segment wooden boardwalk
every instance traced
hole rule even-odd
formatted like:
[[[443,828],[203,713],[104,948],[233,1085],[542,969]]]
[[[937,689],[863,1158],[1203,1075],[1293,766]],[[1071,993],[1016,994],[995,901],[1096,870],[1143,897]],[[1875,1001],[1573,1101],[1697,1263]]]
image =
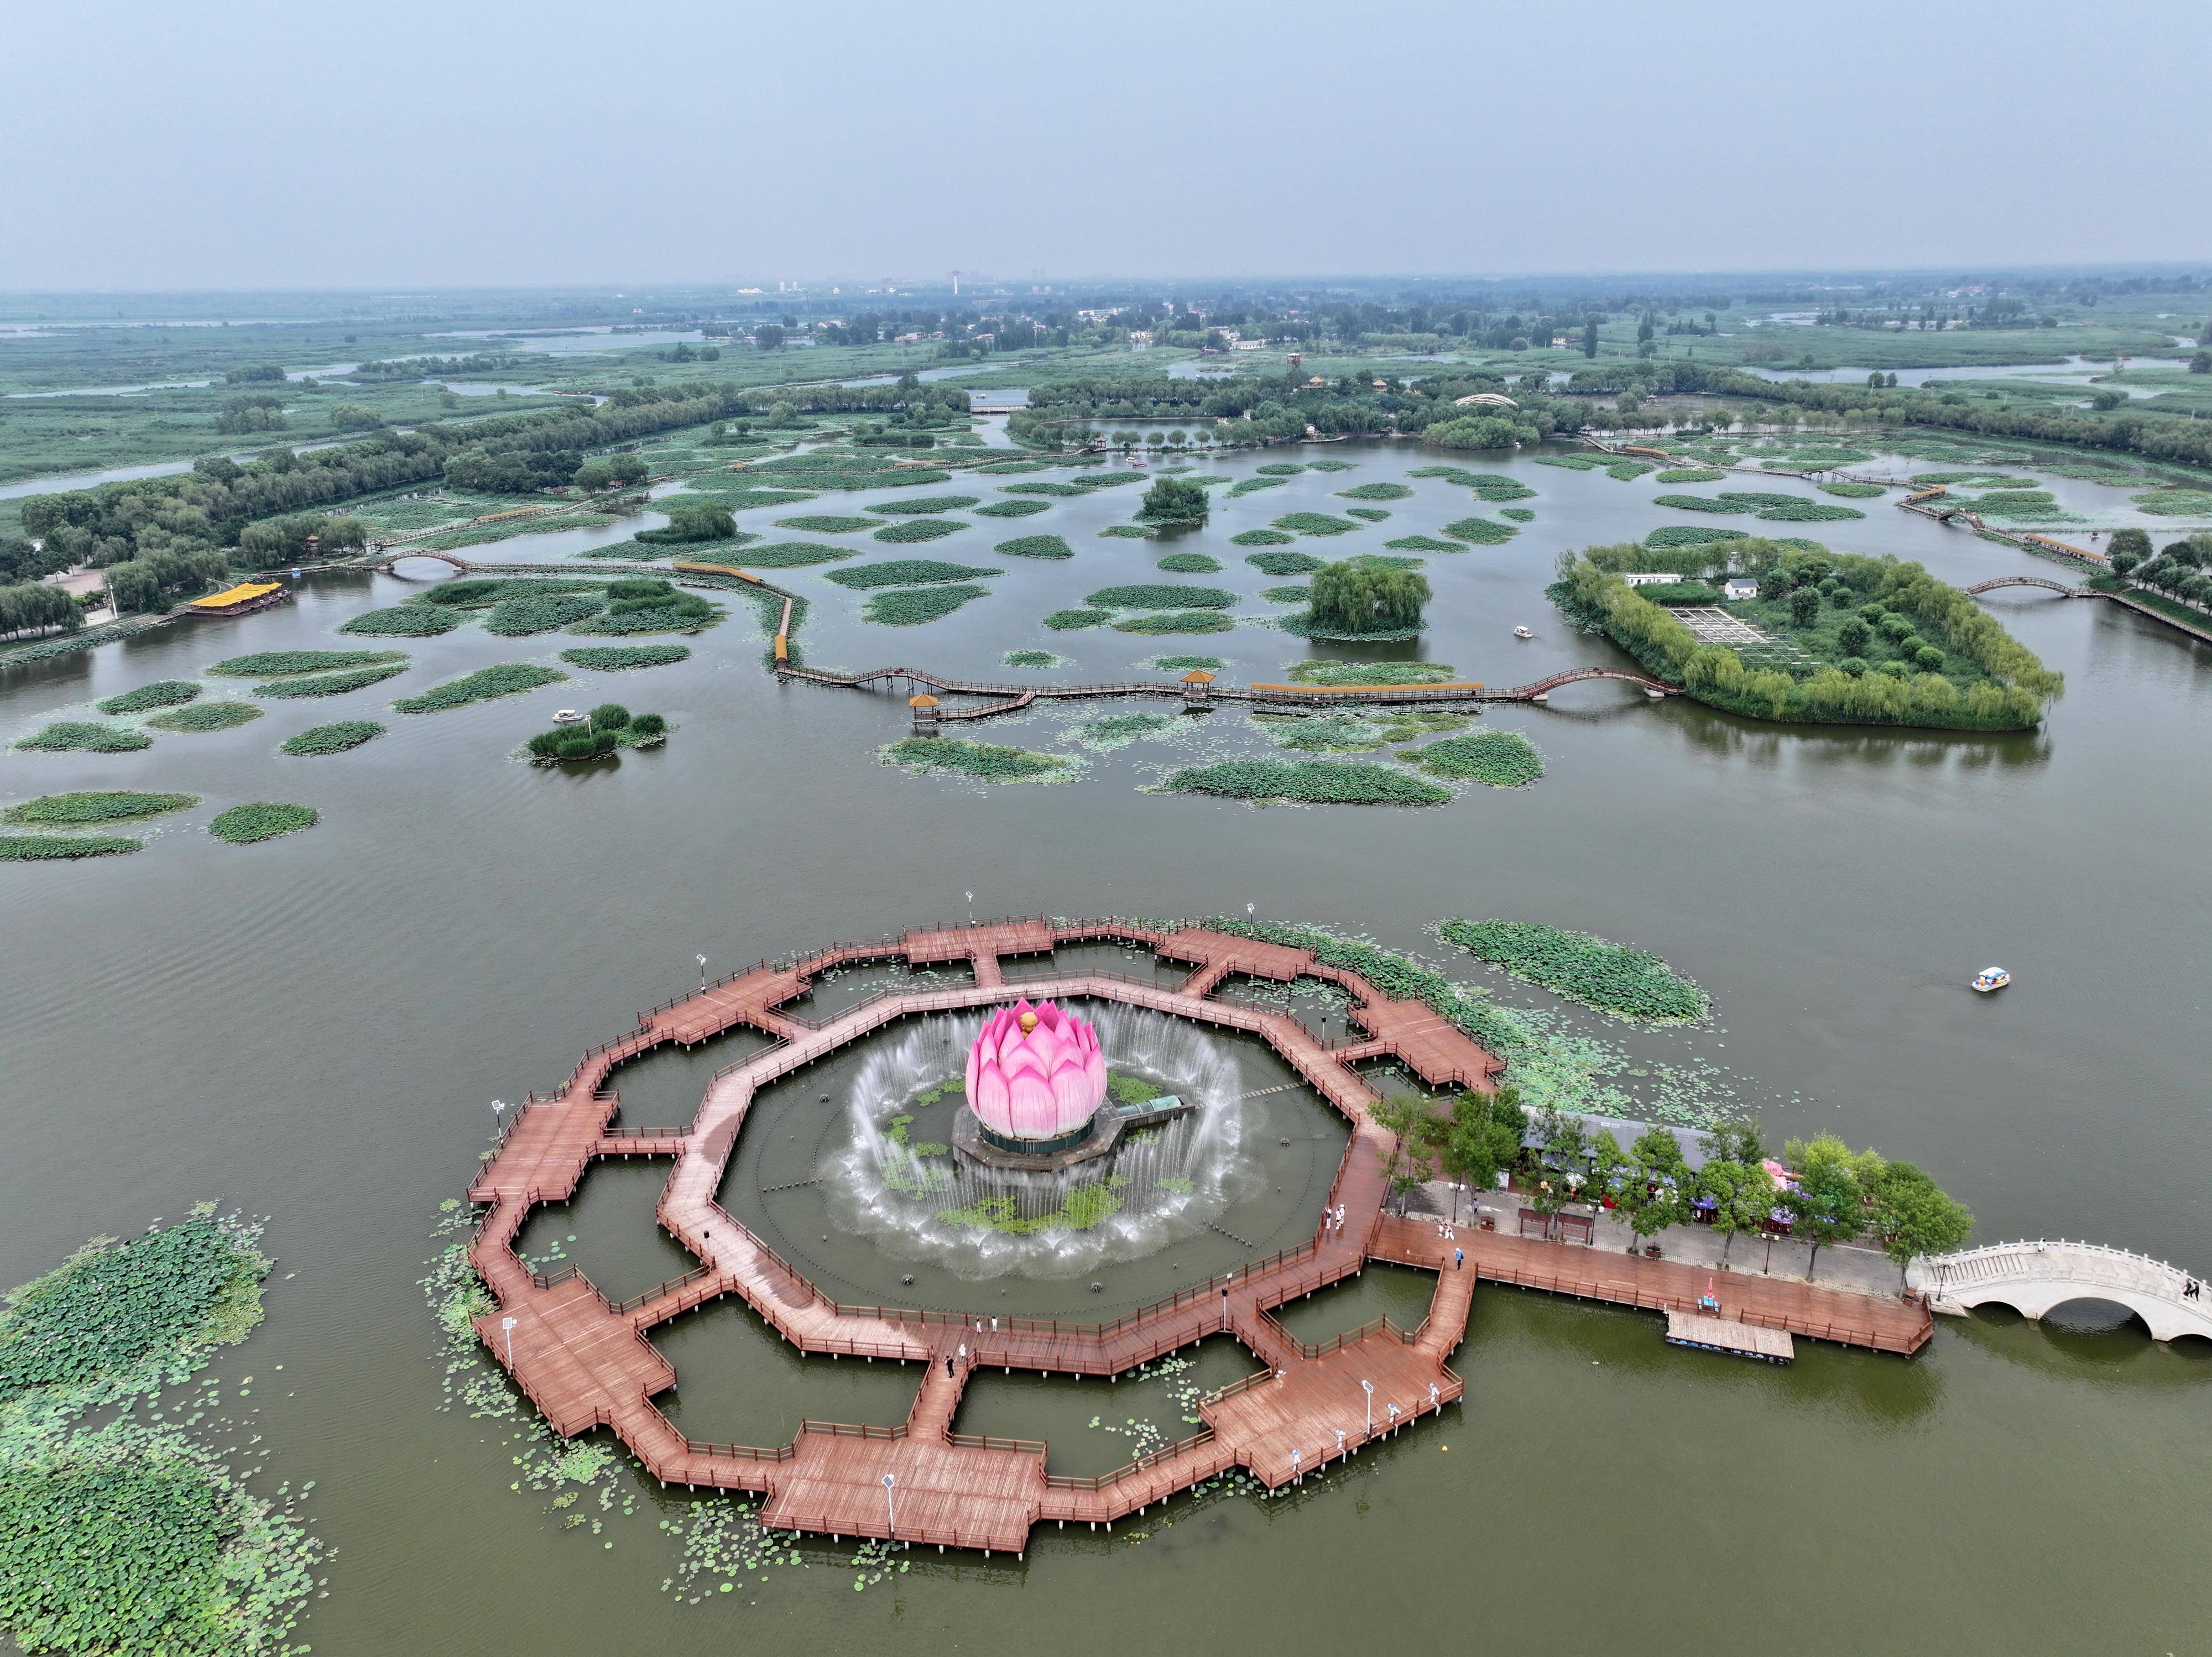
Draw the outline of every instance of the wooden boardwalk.
[[[1917,1353],[1932,1333],[1933,1315],[1923,1302],[1589,1247],[1459,1226],[1451,1239],[1438,1238],[1432,1220],[1385,1217],[1377,1227],[1374,1257],[1433,1268],[1449,1262],[1455,1250],[1464,1251],[1468,1267],[1486,1280],[1650,1310],[1694,1313],[1711,1284],[1726,1319],[1808,1338],[1899,1354]]]
[[[1036,1522],[1110,1523],[1235,1466],[1275,1487],[1460,1399],[1464,1385],[1446,1363],[1462,1337],[1478,1277],[1516,1282],[1559,1270],[1560,1247],[1486,1236],[1459,1270],[1431,1225],[1383,1218],[1385,1133],[1367,1113],[1376,1096],[1352,1063],[1387,1054],[1435,1084],[1488,1089],[1502,1063],[1421,1003],[1393,1000],[1358,974],[1321,963],[1307,952],[1199,928],[1109,920],[1058,922],[1030,918],[927,929],[831,947],[788,962],[764,962],[640,1015],[635,1031],[589,1052],[558,1094],[532,1096],[470,1188],[484,1212],[470,1256],[499,1305],[477,1324],[488,1348],[561,1434],[610,1427],[662,1484],[765,1493],[764,1523],[796,1531],[1020,1552]],[[1310,1242],[1192,1284],[1152,1305],[1097,1323],[836,1303],[719,1205],[715,1195],[759,1089],[897,1020],[920,1013],[983,1011],[1017,989],[1030,997],[1090,998],[1151,1009],[1262,1039],[1349,1122],[1351,1135],[1328,1201],[1346,1223],[1323,1221]],[[912,1410],[897,1428],[807,1422],[792,1443],[770,1448],[704,1442],[685,1436],[653,1402],[677,1377],[646,1333],[675,1315],[734,1294],[800,1350],[923,1364]],[[1051,1474],[1044,1444],[954,1432],[959,1396],[975,1365],[1108,1377],[1225,1332],[1249,1347],[1267,1367],[1200,1402],[1200,1431],[1105,1476]],[[657,1211],[661,1224],[701,1262],[693,1272],[618,1304],[572,1269],[552,1278],[532,1274],[512,1245],[532,1206],[569,1197],[595,1156],[646,1154],[674,1159]],[[693,1121],[683,1127],[611,1131],[614,1066],[665,1042],[693,1045],[740,1026],[775,1037],[773,1045],[717,1072]],[[1438,1271],[1429,1317],[1412,1332],[1380,1320],[1318,1346],[1296,1340],[1270,1314],[1285,1302],[1358,1273],[1372,1257]],[[1288,1013],[1211,998],[1231,971],[1281,980],[1312,975],[1347,990],[1363,1037],[1328,1046]],[[969,962],[973,983],[889,991],[817,1022],[781,1010],[831,967],[887,959],[919,966]],[[1146,947],[1194,969],[1177,987],[1103,972],[1027,969],[1010,982],[1000,962],[1097,939]],[[1640,1270],[1662,1264],[1607,1256],[1607,1276],[1626,1271],[1631,1289],[1597,1296],[1660,1306],[1676,1287]],[[1838,1294],[1836,1307],[1814,1306],[1828,1330],[1881,1323],[1880,1303]]]

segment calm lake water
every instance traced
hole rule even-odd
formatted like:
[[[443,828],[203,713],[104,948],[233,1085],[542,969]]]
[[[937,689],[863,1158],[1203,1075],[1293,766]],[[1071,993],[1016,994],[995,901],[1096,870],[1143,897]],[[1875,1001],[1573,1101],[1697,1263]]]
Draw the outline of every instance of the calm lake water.
[[[911,778],[875,757],[905,726],[901,698],[772,683],[755,618],[737,611],[678,667],[572,682],[435,716],[383,713],[387,701],[493,661],[550,660],[572,638],[400,640],[414,666],[390,684],[123,756],[0,754],[0,798],[96,786],[183,790],[207,797],[127,859],[0,868],[0,1099],[13,1152],[0,1172],[0,1263],[18,1283],[81,1243],[211,1198],[270,1216],[269,1320],[216,1375],[255,1375],[270,1484],[314,1479],[316,1527],[338,1551],[302,1636],[325,1657],[423,1651],[720,1652],[745,1642],[899,1654],[1003,1643],[1018,1604],[1116,1646],[1175,1640],[1334,1654],[1390,1630],[1419,1644],[1547,1648],[1559,1641],[1737,1654],[1916,1649],[1982,1653],[2203,1650],[2198,1575],[2212,1543],[2211,1351],[2164,1348],[2090,1306],[2039,1327],[2001,1313],[1945,1323],[1914,1363],[1807,1345],[1786,1370],[1666,1348],[1653,1317],[1484,1289],[1460,1356],[1467,1402],[1285,1501],[1179,1501],[1148,1520],[1152,1539],[1040,1532],[1026,1561],[914,1555],[906,1576],[855,1594],[844,1547],[691,1607],[659,1587],[677,1564],[657,1493],[601,1535],[559,1530],[542,1494],[514,1492],[506,1428],[438,1411],[442,1366],[418,1285],[439,1202],[465,1188],[502,1100],[558,1083],[580,1050],[710,971],[837,938],[975,913],[1241,913],[1331,924],[1434,956],[1440,916],[1537,919],[1656,948],[1715,996],[1714,1029],[1657,1036],[1577,1022],[1651,1065],[1703,1066],[1780,1138],[1826,1128],[1923,1164],[1977,1211],[1980,1237],[2087,1236],[2209,1267],[2204,838],[2212,813],[2212,651],[2113,607],[2000,595],[1994,609],[2069,684],[2043,731],[2007,737],[1769,727],[1600,685],[1484,717],[1541,747],[1546,778],[1428,810],[1255,808],[1139,790],[1194,756],[1266,750],[1243,716],[1222,710],[1118,750],[1082,746],[1083,712],[996,723],[975,735],[1085,757],[1074,783],[1002,787]],[[1218,655],[1231,680],[1279,677],[1304,646],[1263,626],[1186,639],[1043,631],[1038,618],[1104,584],[1147,580],[1168,544],[1098,537],[1137,507],[1135,484],[914,548],[858,547],[1005,568],[985,600],[914,629],[873,627],[818,568],[780,575],[814,601],[801,640],[813,663],[990,673],[1008,649],[1057,651],[1070,680],[1123,676],[1158,652]],[[1650,504],[1662,486],[1483,456],[1536,489],[1535,520],[1509,544],[1428,559],[1437,598],[1419,653],[1500,685],[1619,654],[1567,627],[1541,596],[1559,552],[1692,519]],[[800,1415],[901,1419],[914,1372],[794,1358],[733,1302],[663,1336],[684,1379],[672,1407],[695,1431],[772,1442]],[[235,652],[343,646],[336,624],[420,587],[381,575],[318,574],[295,604],[0,674],[0,737]],[[1127,1457],[1090,1419],[1176,1421],[1157,1392],[1012,1378],[970,1394],[962,1427],[1052,1438],[1054,1466],[1096,1472]],[[567,1247],[620,1295],[678,1269],[650,1220],[657,1168],[609,1168],[525,1241]],[[1331,445],[1359,469],[1222,501],[1207,531],[1172,543],[1220,558],[1243,617],[1273,611],[1231,535],[1434,458],[1402,446]],[[678,727],[668,746],[571,775],[508,757],[554,710],[616,696]],[[1917,557],[1948,580],[2064,571],[1872,501],[1863,522],[1803,525],[1839,549]],[[200,830],[214,810],[255,798],[314,804],[319,827],[258,847],[226,847]],[[1462,488],[1420,480],[1384,526],[1299,547],[1334,557],[1481,509]],[[630,1120],[681,1120],[723,1051],[623,1077]],[[1306,1339],[1418,1301],[1419,1285],[1381,1271],[1295,1314]],[[1269,1187],[1328,1162],[1324,1121],[1289,1096],[1266,1132]],[[277,744],[313,723],[378,716],[391,734],[337,758],[282,758]],[[914,1265],[842,1236],[823,1262],[890,1299]],[[746,1201],[804,1244],[813,1214],[758,1195],[806,1145],[764,1143]],[[1109,1312],[1148,1291],[1151,1266],[1038,1290]],[[994,541],[1049,531],[1078,549],[1066,563],[994,557]],[[1298,1225],[1296,1191],[1254,1199],[1251,1224]],[[1965,986],[1992,961],[2015,975],[1998,998]],[[782,1105],[798,1133],[822,1108],[811,1091]],[[836,495],[744,519],[849,509]],[[1281,453],[1206,463],[1237,477]],[[1208,1385],[1245,1363],[1205,1351]],[[924,492],[990,494],[982,477]]]

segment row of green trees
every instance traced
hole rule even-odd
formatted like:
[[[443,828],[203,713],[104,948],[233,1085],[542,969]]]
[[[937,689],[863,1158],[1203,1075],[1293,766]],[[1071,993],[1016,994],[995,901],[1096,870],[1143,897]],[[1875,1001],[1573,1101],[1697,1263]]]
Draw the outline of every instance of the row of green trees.
[[[1707,1137],[1704,1166],[1692,1173],[1676,1134],[1655,1124],[1624,1147],[1609,1128],[1593,1131],[1579,1115],[1546,1108],[1532,1120],[1510,1085],[1490,1095],[1462,1094],[1441,1116],[1413,1097],[1376,1103],[1370,1113],[1395,1138],[1384,1155],[1386,1178],[1399,1196],[1437,1174],[1482,1189],[1494,1186],[1500,1173],[1520,1173],[1529,1205],[1549,1218],[1576,1203],[1601,1204],[1628,1224],[1633,1248],[1703,1211],[1723,1241],[1724,1259],[1736,1234],[1759,1234],[1778,1210],[1788,1212],[1793,1234],[1812,1242],[1814,1264],[1820,1248],[1873,1238],[1900,1266],[1916,1256],[1957,1248],[1972,1232],[1972,1214],[1917,1166],[1850,1147],[1832,1134],[1786,1143],[1782,1158],[1794,1176],[1794,1190],[1779,1187],[1765,1166],[1766,1152],[1753,1125],[1732,1124]]]
[[[13,637],[27,633],[43,633],[54,628],[73,632],[82,622],[82,611],[73,598],[59,588],[33,581],[0,585],[0,636]]]

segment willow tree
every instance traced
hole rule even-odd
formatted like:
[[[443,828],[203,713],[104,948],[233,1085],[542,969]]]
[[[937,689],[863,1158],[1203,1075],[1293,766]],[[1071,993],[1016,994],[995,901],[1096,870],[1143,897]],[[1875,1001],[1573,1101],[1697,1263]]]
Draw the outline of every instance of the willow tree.
[[[1422,609],[1431,595],[1425,578],[1414,571],[1373,567],[1355,559],[1324,566],[1312,574],[1310,623],[1316,633],[1352,635],[1401,634],[1419,631],[1423,624]]]

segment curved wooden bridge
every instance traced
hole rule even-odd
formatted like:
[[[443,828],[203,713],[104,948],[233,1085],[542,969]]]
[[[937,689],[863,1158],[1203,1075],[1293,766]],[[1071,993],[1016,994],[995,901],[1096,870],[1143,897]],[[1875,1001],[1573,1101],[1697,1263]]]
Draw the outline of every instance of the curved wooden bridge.
[[[1257,683],[1246,687],[1211,685],[1195,700],[1188,683],[1175,680],[1143,680],[1064,685],[968,681],[910,666],[890,666],[848,674],[799,666],[780,659],[775,671],[785,679],[842,688],[866,688],[902,682],[944,695],[971,695],[993,699],[980,706],[939,708],[941,720],[970,720],[1018,711],[1038,701],[1149,696],[1206,701],[1241,701],[1264,707],[1445,706],[1455,703],[1513,702],[1547,703],[1552,692],[1569,683],[1609,678],[1634,684],[1651,701],[1681,694],[1679,688],[1639,672],[1596,666],[1567,670],[1526,685],[1499,689],[1468,682],[1382,687],[1330,687]]]
[[[489,1350],[562,1435],[609,1427],[663,1484],[763,1492],[769,1527],[1020,1553],[1038,1521],[1106,1525],[1235,1467],[1277,1489],[1460,1399],[1465,1385],[1446,1362],[1462,1338],[1478,1277],[1637,1307],[1689,1311],[1709,1274],[1552,1244],[1515,1244],[1510,1259],[1428,1235],[1433,1227],[1383,1220],[1389,1135],[1370,1113],[1379,1096],[1356,1065],[1389,1056],[1432,1087],[1490,1089],[1504,1065],[1422,1001],[1394,999],[1364,977],[1297,949],[1185,923],[1030,918],[917,930],[755,966],[640,1015],[634,1031],[589,1050],[557,1094],[532,1094],[469,1188],[484,1211],[468,1254],[499,1306],[476,1323]],[[1319,1225],[1307,1242],[1182,1287],[1165,1298],[1101,1323],[838,1303],[720,1205],[716,1195],[759,1089],[916,1013],[979,1012],[1016,994],[1113,1000],[1259,1038],[1347,1121],[1350,1135]],[[675,1316],[734,1294],[801,1351],[922,1364],[914,1405],[898,1427],[806,1421],[789,1444],[765,1447],[702,1442],[685,1435],[652,1401],[678,1378],[646,1333]],[[1266,1367],[1200,1400],[1199,1431],[1095,1478],[1048,1472],[1045,1444],[952,1431],[960,1393],[977,1364],[1107,1378],[1218,1334],[1241,1341]],[[632,1299],[612,1301],[577,1271],[535,1275],[512,1247],[532,1207],[571,1198],[595,1158],[644,1154],[674,1158],[657,1217],[702,1264]],[[615,1131],[614,1067],[665,1044],[695,1046],[740,1026],[769,1035],[775,1044],[716,1073],[692,1122],[682,1127]],[[1429,1315],[1412,1331],[1381,1319],[1317,1346],[1296,1340],[1272,1314],[1283,1303],[1358,1273],[1371,1258],[1437,1272]],[[1778,1283],[1756,1308],[1758,1320],[1808,1336],[1910,1354],[1928,1339],[1929,1314],[1917,1302]],[[972,982],[890,991],[817,1022],[783,1010],[831,968],[886,960],[919,966],[966,962]],[[1231,974],[1281,982],[1314,977],[1349,992],[1353,1038],[1327,1044],[1290,1013],[1214,998]],[[1191,968],[1178,985],[1051,962],[1059,946],[1115,941]]]

